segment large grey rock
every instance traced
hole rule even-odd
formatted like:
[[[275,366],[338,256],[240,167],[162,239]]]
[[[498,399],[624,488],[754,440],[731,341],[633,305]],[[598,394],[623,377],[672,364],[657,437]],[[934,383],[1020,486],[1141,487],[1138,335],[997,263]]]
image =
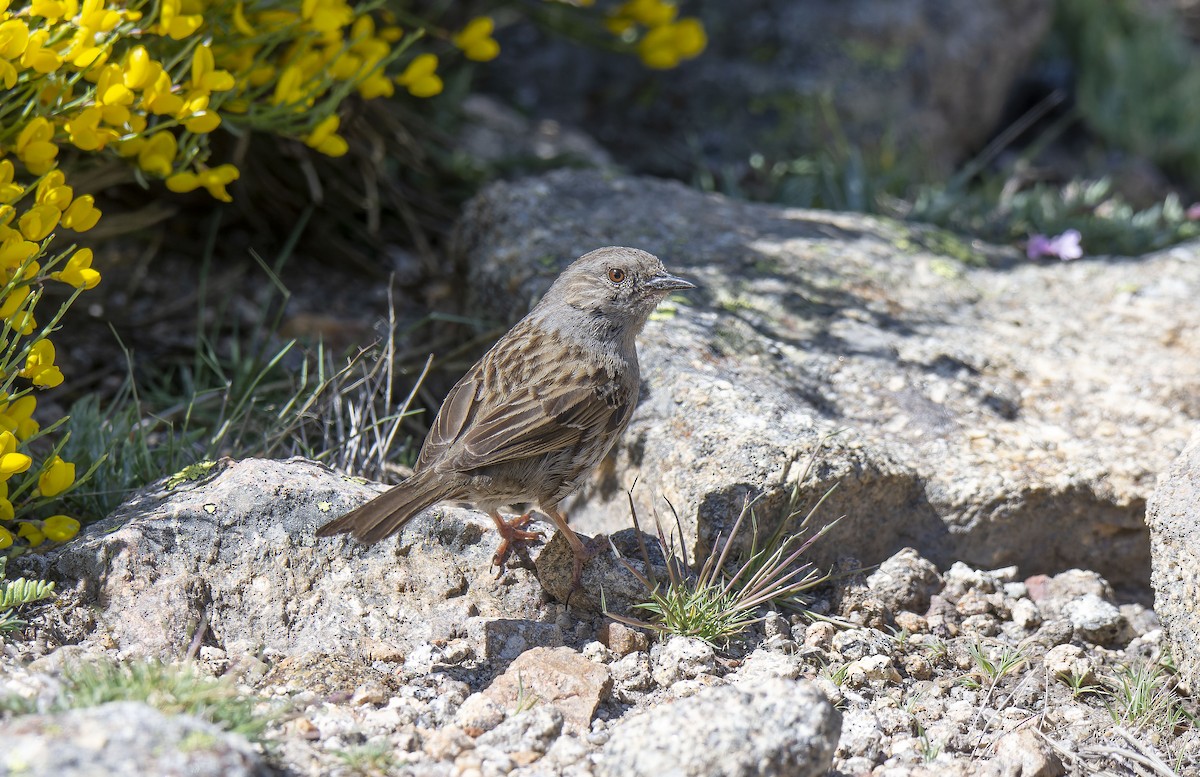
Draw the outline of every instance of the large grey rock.
[[[427,660],[431,644],[476,635],[475,653],[487,658],[491,644],[514,630],[513,624],[547,620],[544,594],[530,571],[517,567],[497,580],[490,562],[497,538],[486,515],[445,505],[416,518],[399,534],[369,547],[343,537],[318,540],[313,533],[318,525],[366,500],[378,491],[307,460],[270,461],[219,462],[209,479],[154,486],[130,499],[109,518],[86,527],[81,536],[49,556],[41,573],[63,581],[63,586],[96,607],[96,629],[129,655],[183,656],[193,645],[212,645],[237,656],[262,652],[277,656],[330,655],[340,662],[352,657],[398,661],[417,645]],[[552,638],[557,631],[530,627],[518,632]]]
[[[1163,474],[1150,502],[1147,517],[1151,537],[1152,583],[1155,593],[1155,611],[1162,622],[1173,648],[1173,657],[1194,692],[1200,683],[1200,428],[1186,449]]]
[[[838,482],[821,516],[849,516],[814,547],[814,558],[827,562],[846,554],[874,564],[908,545],[942,569],[958,558],[985,569],[1019,563],[1023,575],[1079,567],[1095,569],[1116,585],[1148,583],[1149,544],[1143,518],[1154,477],[1186,443],[1200,411],[1200,341],[1184,334],[1200,327],[1200,263],[1195,245],[1185,245],[1137,260],[1087,259],[1071,263],[1031,263],[1011,251],[962,241],[936,230],[865,216],[789,209],[737,202],[654,179],[562,171],[488,188],[466,209],[457,240],[481,311],[514,321],[572,257],[603,244],[629,244],[649,250],[702,286],[649,323],[640,341],[644,392],[630,427],[608,463],[569,511],[577,528],[609,531],[630,525],[625,490],[637,479],[634,495],[645,528],[655,511],[671,520],[664,497],[679,511],[689,548],[703,550],[730,527],[746,495],[764,493],[755,510],[765,525],[777,522],[806,460],[832,431],[802,489],[802,509]]]
[[[730,686],[707,689],[680,701],[658,706],[647,712],[623,719],[613,730],[599,757],[599,774],[626,777],[671,775],[675,777],[799,777],[825,774],[830,767],[840,728],[840,714],[812,683],[772,678],[752,687]]]
[[[3,753],[0,757],[0,775],[28,777],[93,777],[97,775],[185,775],[192,777],[268,777],[275,773],[247,740],[189,715],[169,715],[141,702],[112,702],[95,707],[17,718],[5,724]]]
[[[636,57],[600,52],[548,34],[532,24],[512,25],[499,34],[504,53],[481,74],[490,88],[516,102],[524,111],[584,128],[637,171],[691,178],[697,164],[732,174],[730,184],[754,187],[743,178],[751,154],[763,154],[768,166],[848,140],[867,149],[867,159],[898,154],[893,164],[903,169],[924,168],[944,173],[977,151],[996,128],[1013,85],[1035,54],[1052,17],[1052,0],[781,0],[709,1],[685,4],[683,11],[703,18],[711,44],[701,57],[669,72],[648,73]],[[773,194],[803,198],[804,191]]]

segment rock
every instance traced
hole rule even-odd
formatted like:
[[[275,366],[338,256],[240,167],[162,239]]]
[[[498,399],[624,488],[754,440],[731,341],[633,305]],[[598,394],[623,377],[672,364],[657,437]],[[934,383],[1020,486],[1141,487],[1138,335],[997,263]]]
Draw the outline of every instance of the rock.
[[[110,702],[99,706],[42,715],[30,715],[6,721],[4,728],[4,752],[0,756],[0,774],[34,777],[88,777],[99,774],[188,775],[192,777],[270,777],[274,772],[249,742],[214,725],[188,715],[168,715],[142,702]]]
[[[610,664],[610,669],[614,683],[613,695],[619,701],[625,703],[632,703],[653,687],[653,681],[649,656],[643,652],[633,652]]]
[[[1091,565],[1116,585],[1146,585],[1150,547],[1143,514],[1154,476],[1185,445],[1195,423],[1179,397],[1194,396],[1200,383],[1200,340],[1162,334],[1200,327],[1200,312],[1189,291],[1200,285],[1196,246],[1181,246],[1135,262],[1030,263],[1009,250],[959,242],[936,230],[864,216],[788,209],[727,200],[666,182],[577,171],[559,172],[487,188],[467,206],[456,237],[478,312],[511,321],[522,315],[566,261],[595,246],[618,242],[645,248],[700,285],[648,324],[639,343],[645,388],[630,426],[608,461],[568,506],[574,526],[591,533],[629,526],[627,488],[638,478],[633,498],[644,517],[666,498],[678,509],[689,555],[699,559],[732,525],[747,495],[762,495],[755,506],[762,530],[770,530],[792,511],[789,500],[806,461],[825,440],[800,494],[806,505],[836,483],[816,522],[848,515],[808,551],[822,567],[844,554],[874,565],[909,546],[943,569],[957,559],[986,570],[1016,564],[1029,575]]]
[[[466,628],[467,634],[473,644],[480,647],[479,656],[492,662],[509,662],[532,647],[558,647],[564,644],[562,629],[556,624],[527,619],[474,617],[467,620]]]
[[[463,153],[477,162],[503,167],[508,175],[545,168],[548,163],[586,165],[604,168],[613,166],[609,154],[587,135],[550,118],[532,122],[516,111],[485,95],[475,94],[466,97],[461,103],[464,119],[456,145]]]
[[[370,661],[381,642],[406,655],[415,646],[459,635],[470,616],[535,621],[544,616],[544,595],[535,578],[525,569],[510,570],[500,581],[489,563],[497,541],[489,519],[477,512],[442,506],[416,517],[397,535],[369,547],[343,537],[317,540],[312,533],[318,525],[366,500],[377,492],[306,460],[251,460],[217,463],[208,479],[173,484],[166,479],[131,498],[109,518],[86,526],[79,538],[42,558],[42,571],[97,606],[97,629],[128,655],[184,655],[194,640],[238,656],[265,651],[276,656],[337,655],[346,660]]]
[[[766,681],[754,687],[726,686],[707,689],[688,697],[624,719],[611,730],[609,739],[599,753],[597,774],[625,777],[676,775],[683,777],[799,777],[824,775],[830,767],[840,728],[840,714],[811,683],[779,679]]]
[[[533,752],[538,753],[545,753],[564,730],[565,715],[558,706],[551,704],[539,704],[509,718],[477,739],[477,745],[497,748],[507,753]]]
[[[1013,605],[1011,609],[1011,620],[1019,627],[1026,630],[1031,630],[1036,628],[1041,624],[1042,620],[1041,615],[1036,604],[1031,600],[1027,598],[1020,598]]]
[[[530,649],[519,656],[483,692],[484,696],[510,712],[542,705],[551,705],[561,711],[564,730],[573,733],[588,732],[593,715],[598,705],[608,696],[612,686],[612,681],[608,667],[590,661],[568,647]]]
[[[716,655],[712,646],[696,638],[672,636],[666,642],[654,644],[650,653],[653,680],[660,686],[667,688],[682,680],[692,679],[704,675],[714,674],[717,669]]]
[[[1146,519],[1151,533],[1152,582],[1155,593],[1155,610],[1163,625],[1181,673],[1192,689],[1200,688],[1200,566],[1195,562],[1200,556],[1200,431],[1196,431],[1186,449],[1163,474],[1149,506]]]
[[[1093,684],[1096,680],[1095,673],[1096,667],[1095,660],[1082,648],[1076,645],[1068,644],[1062,644],[1049,649],[1042,660],[1047,672],[1053,677],[1057,677],[1065,681],[1076,679],[1083,685]]]
[[[832,642],[832,649],[841,655],[846,659],[851,661],[870,656],[889,655],[893,648],[893,643],[885,634],[873,629],[846,629],[837,632],[834,636]]]
[[[864,758],[873,764],[879,760],[884,737],[877,716],[869,710],[853,709],[844,713],[842,717],[841,731],[836,750],[836,757],[841,758]]]
[[[901,678],[895,668],[892,658],[886,655],[874,655],[857,659],[849,663],[846,668],[846,683],[853,688],[862,688],[868,686],[880,687],[889,682],[899,682]]]
[[[1126,622],[1118,607],[1094,594],[1087,594],[1064,604],[1063,613],[1074,629],[1078,638],[1104,646],[1114,646],[1125,630]]]
[[[573,554],[565,538],[557,531],[546,545],[538,550],[534,560],[538,578],[545,590],[559,602],[587,611],[636,616],[645,614],[634,607],[649,600],[649,590],[626,564],[648,579],[667,580],[667,570],[657,539],[643,533],[639,544],[639,533],[633,529],[624,529],[607,538],[592,538],[581,534],[580,539],[594,553],[584,566],[578,586],[572,587],[574,571]],[[652,573],[647,573],[645,560],[640,556],[644,542]],[[611,552],[614,545],[621,556]]]
[[[997,741],[995,749],[997,756],[999,773],[1005,777],[1059,777],[1066,772],[1064,765],[1058,757],[1035,731],[1026,728],[1005,734]]]
[[[492,699],[481,693],[475,693],[468,697],[457,710],[455,714],[455,725],[471,736],[478,736],[497,727],[505,720],[507,714],[502,706]]]
[[[867,586],[893,612],[904,610],[923,612],[928,608],[930,596],[941,588],[941,578],[935,566],[911,548],[904,548],[883,562],[867,579]]]
[[[610,650],[618,656],[624,656],[636,651],[645,651],[649,645],[649,638],[644,632],[636,630],[616,621],[606,621],[601,628],[599,635],[600,641]]]
[[[533,24],[513,25],[499,34],[504,55],[483,73],[486,87],[515,102],[523,111],[586,128],[623,160],[640,171],[685,178],[694,174],[697,158],[711,170],[731,170],[735,181],[753,187],[775,161],[812,155],[818,144],[847,143],[866,148],[869,159],[900,148],[909,167],[946,173],[978,149],[996,128],[1013,84],[1033,57],[1049,24],[1053,5],[1049,0],[954,0],[862,0],[849,4],[802,0],[772,0],[751,5],[704,3],[689,7],[704,20],[710,45],[699,58],[670,71],[650,74],[635,57],[598,53],[546,33]],[[766,157],[766,169],[753,174],[746,161],[756,152]]]

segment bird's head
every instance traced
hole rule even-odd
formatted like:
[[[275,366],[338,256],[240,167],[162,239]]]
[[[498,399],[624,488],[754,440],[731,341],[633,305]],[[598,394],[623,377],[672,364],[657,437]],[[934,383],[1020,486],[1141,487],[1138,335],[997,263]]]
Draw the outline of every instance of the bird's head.
[[[542,304],[583,312],[587,320],[620,334],[636,333],[641,330],[652,311],[672,291],[695,288],[694,284],[668,273],[658,258],[642,250],[625,247],[605,247],[587,253],[568,266],[543,297]]]

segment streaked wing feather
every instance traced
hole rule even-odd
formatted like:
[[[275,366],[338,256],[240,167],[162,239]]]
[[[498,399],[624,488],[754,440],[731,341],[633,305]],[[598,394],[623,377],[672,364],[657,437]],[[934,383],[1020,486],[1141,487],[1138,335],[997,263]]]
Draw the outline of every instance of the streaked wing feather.
[[[422,446],[414,471],[420,472],[442,456],[459,438],[472,417],[477,411],[476,398],[481,380],[481,370],[478,364],[473,369],[463,376],[447,395]]]
[[[553,387],[550,393],[517,398],[487,415],[481,415],[462,437],[461,448],[455,457],[455,466],[464,470],[484,467],[510,461],[538,456],[574,447],[588,434],[593,434],[606,427],[612,414],[617,411],[598,394],[593,380]]]

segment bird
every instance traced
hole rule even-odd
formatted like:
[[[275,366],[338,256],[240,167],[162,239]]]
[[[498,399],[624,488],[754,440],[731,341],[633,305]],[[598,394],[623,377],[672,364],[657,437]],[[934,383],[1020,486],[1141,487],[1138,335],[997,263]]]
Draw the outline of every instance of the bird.
[[[695,284],[667,272],[658,257],[637,248],[610,246],[588,252],[567,266],[532,310],[501,337],[448,392],[424,441],[411,476],[365,504],[318,528],[319,538],[345,533],[368,545],[396,533],[413,517],[440,502],[468,502],[490,516],[501,539],[492,561],[503,574],[505,560],[516,542],[540,539],[541,533],[526,530],[533,512],[506,521],[499,508],[530,503],[551,519],[573,552],[572,590],[577,587],[589,554],[560,509],[561,502],[575,491],[608,453],[628,425],[639,396],[641,375],[635,341],[655,308],[671,293],[695,288]]]

